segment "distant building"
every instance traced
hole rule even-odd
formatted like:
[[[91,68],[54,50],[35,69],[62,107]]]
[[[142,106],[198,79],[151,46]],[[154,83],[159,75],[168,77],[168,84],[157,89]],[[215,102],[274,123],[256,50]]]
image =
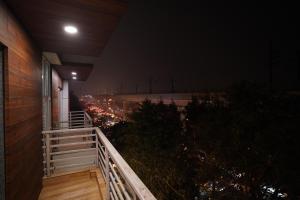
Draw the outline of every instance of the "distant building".
[[[186,105],[192,100],[192,97],[196,97],[200,100],[207,97],[210,98],[216,98],[220,100],[224,100],[225,92],[199,92],[195,93],[168,93],[148,94],[125,94],[115,95],[114,97],[117,102],[122,102],[123,104],[124,109],[129,106],[128,105],[136,103],[140,104],[141,103],[145,100],[147,99],[154,103],[157,103],[162,102],[165,104],[169,104],[174,103],[178,106],[179,110],[183,110]]]

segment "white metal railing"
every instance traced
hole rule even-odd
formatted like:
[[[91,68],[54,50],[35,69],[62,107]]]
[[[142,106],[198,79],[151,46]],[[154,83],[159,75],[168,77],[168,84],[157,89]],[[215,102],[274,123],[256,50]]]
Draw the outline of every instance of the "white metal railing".
[[[94,167],[99,167],[106,182],[106,200],[129,200],[133,199],[148,200],[152,200],[156,199],[153,195],[109,141],[99,128],[95,127],[89,128],[67,129],[47,131],[43,131],[43,148],[44,152],[43,155],[44,173],[47,178],[63,172]]]
[[[68,129],[83,128],[92,127],[92,120],[90,116],[84,111],[71,111],[70,113],[69,111],[68,121],[63,121],[55,122],[54,125],[53,129],[55,130],[58,129]]]

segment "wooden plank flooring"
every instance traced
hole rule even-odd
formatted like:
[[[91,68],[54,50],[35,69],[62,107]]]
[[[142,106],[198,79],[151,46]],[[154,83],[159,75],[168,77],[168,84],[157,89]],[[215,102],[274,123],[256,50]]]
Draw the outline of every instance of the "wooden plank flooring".
[[[80,172],[59,176],[51,178],[44,179],[43,183],[43,187],[38,200],[69,200],[73,199],[80,200],[102,200],[102,197],[97,178],[90,170],[86,171]]]

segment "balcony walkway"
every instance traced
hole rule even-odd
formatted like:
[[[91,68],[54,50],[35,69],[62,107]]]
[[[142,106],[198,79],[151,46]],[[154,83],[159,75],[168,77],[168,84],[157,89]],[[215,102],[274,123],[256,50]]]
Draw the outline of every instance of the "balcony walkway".
[[[48,130],[42,132],[43,152],[44,178],[43,187],[39,199],[42,200],[55,200],[74,199],[91,200],[95,199],[112,200],[157,200],[154,196],[130,167],[98,127],[89,127],[93,124],[87,113],[77,111],[71,115],[76,117],[70,119],[66,124],[59,126],[57,130]]]
[[[105,183],[103,178],[99,170],[93,169],[95,170],[89,170],[63,175],[43,179],[43,187],[38,200],[65,200],[69,199],[84,200],[99,200],[104,199],[103,195],[105,192]]]

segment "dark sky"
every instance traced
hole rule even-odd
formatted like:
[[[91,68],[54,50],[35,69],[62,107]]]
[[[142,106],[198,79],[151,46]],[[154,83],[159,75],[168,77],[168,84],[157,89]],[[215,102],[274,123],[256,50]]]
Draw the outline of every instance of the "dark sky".
[[[275,1],[271,4],[252,1],[200,1],[196,5],[196,1],[130,0],[127,13],[123,17],[99,58],[85,58],[89,61],[92,59],[95,65],[92,73],[86,82],[72,82],[71,86],[75,91],[83,93],[102,93],[106,91],[119,91],[122,83],[123,92],[134,92],[137,84],[139,92],[148,91],[149,82],[152,78],[153,92],[165,92],[171,90],[171,79],[175,79],[175,91],[186,91],[212,89],[223,89],[235,82],[247,80],[263,83],[267,83],[269,79],[270,45],[272,40],[274,61],[273,73],[274,85],[278,87],[293,88],[299,85],[298,59],[297,50],[299,46],[297,27],[298,23],[298,11],[291,9],[294,5],[286,5],[280,4]]]

